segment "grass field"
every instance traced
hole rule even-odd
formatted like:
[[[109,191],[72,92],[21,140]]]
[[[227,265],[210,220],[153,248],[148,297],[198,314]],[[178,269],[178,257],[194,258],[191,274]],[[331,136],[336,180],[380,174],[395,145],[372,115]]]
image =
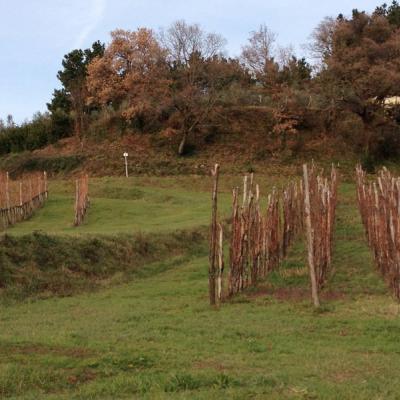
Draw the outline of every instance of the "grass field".
[[[37,212],[32,219],[21,224],[16,225],[9,230],[10,234],[25,234],[37,230],[52,234],[103,234],[108,235],[117,233],[150,232],[156,232],[189,228],[199,225],[206,225],[209,221],[210,194],[203,191],[194,192],[178,186],[170,188],[157,185],[150,186],[146,179],[134,179],[103,178],[90,180],[90,188],[91,206],[87,219],[83,225],[77,228],[73,226],[74,208],[74,187],[72,181],[59,181],[51,182],[49,186],[50,195],[48,202],[45,207]],[[189,181],[184,183],[189,186]],[[223,198],[227,198],[226,194]]]
[[[370,253],[366,244],[355,201],[354,184],[342,183],[340,191],[334,258],[334,273],[324,294],[322,310],[315,312],[310,304],[304,247],[301,240],[295,244],[280,271],[271,275],[266,282],[225,304],[219,309],[209,309],[207,289],[207,246],[145,265],[143,274],[126,283],[69,297],[17,302],[2,307],[0,315],[0,397],[13,399],[115,399],[120,398],[169,399],[397,399],[400,388],[399,306],[392,300],[384,284],[374,270]],[[183,178],[131,178],[129,187],[122,179],[101,179],[93,181],[91,186],[92,204],[86,224],[76,229],[71,227],[73,209],[72,188],[63,182],[52,183],[50,202],[30,220],[11,229],[9,233],[17,236],[37,229],[56,234],[107,234],[142,231],[167,235],[177,229],[193,229],[209,222],[210,202],[208,178],[187,177]],[[222,215],[227,213],[230,201],[229,188],[236,182],[234,178],[222,177]],[[266,186],[271,186],[272,178],[264,177]],[[272,179],[279,186],[285,177]]]

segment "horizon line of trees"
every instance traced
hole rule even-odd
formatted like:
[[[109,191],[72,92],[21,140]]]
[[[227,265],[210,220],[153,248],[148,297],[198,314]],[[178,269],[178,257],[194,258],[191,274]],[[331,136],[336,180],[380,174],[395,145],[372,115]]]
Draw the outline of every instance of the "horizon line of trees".
[[[185,154],[188,142],[194,135],[204,137],[210,134],[229,132],[243,113],[256,109],[265,115],[262,130],[279,151],[289,148],[298,149],[305,132],[336,137],[344,140],[356,151],[368,157],[381,158],[400,156],[400,107],[396,104],[388,106],[386,99],[400,96],[400,4],[395,0],[391,4],[378,6],[372,14],[354,9],[350,17],[325,18],[313,31],[309,48],[315,61],[313,67],[304,57],[298,58],[291,47],[283,48],[276,43],[276,35],[264,24],[251,33],[239,57],[227,57],[225,50],[226,40],[219,34],[205,32],[199,25],[178,21],[157,33],[147,28],[140,28],[135,31],[117,29],[111,33],[111,42],[106,45],[97,40],[90,49],[76,49],[65,55],[58,76],[63,88],[54,90],[52,99],[48,104],[48,113],[35,115],[31,122],[16,126],[11,120],[4,124],[0,119],[0,154],[39,147],[73,134],[81,140],[102,130],[107,135],[114,133],[158,133],[173,138],[179,155]]]

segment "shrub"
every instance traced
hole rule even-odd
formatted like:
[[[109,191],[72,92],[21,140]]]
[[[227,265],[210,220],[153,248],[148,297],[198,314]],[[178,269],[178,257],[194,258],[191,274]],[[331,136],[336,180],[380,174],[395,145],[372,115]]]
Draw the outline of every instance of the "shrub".
[[[71,131],[71,121],[69,116],[62,112],[57,112],[51,115],[47,114],[36,114],[31,121],[18,126],[12,126],[4,128],[0,131],[0,155],[25,151],[30,151],[44,147],[61,139],[70,135]]]

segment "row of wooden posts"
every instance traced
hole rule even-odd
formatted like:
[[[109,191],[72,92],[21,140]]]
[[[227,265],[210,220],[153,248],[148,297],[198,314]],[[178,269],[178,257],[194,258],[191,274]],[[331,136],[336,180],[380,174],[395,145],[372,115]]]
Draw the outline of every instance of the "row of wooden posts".
[[[224,256],[223,252],[224,242],[224,228],[218,217],[218,199],[219,165],[213,168],[212,215],[210,239],[209,272],[209,296],[211,305],[217,304],[250,286],[256,286],[258,282],[278,267],[294,240],[305,228],[307,241],[309,267],[313,301],[315,306],[320,306],[319,293],[326,279],[331,263],[332,239],[337,196],[337,170],[332,166],[330,180],[317,173],[315,166],[309,168],[303,165],[303,179],[289,184],[282,192],[275,189],[268,195],[266,209],[262,209],[260,197],[260,186],[254,182],[253,175],[244,177],[242,197],[241,202],[238,188],[233,189],[233,197],[232,214],[229,234],[229,270],[227,279],[224,279]]]
[[[366,174],[359,165],[356,170],[358,203],[363,224],[365,228],[368,243],[373,252],[376,266],[379,271],[391,289],[394,297],[400,301],[400,178],[393,177],[389,171],[384,168],[379,172],[376,180],[367,183]]]
[[[0,230],[4,230],[18,222],[28,219],[38,208],[42,207],[48,197],[48,189],[47,176],[46,172],[31,174],[17,181],[11,180],[8,172],[0,173]]]
[[[19,180],[11,180],[8,172],[0,172],[0,230],[5,230],[9,227],[17,223],[30,218],[35,211],[43,206],[48,197],[48,187],[47,172],[35,173],[25,176]],[[80,225],[83,221],[90,203],[89,198],[88,176],[84,175],[75,181],[75,203],[74,226]]]
[[[298,208],[300,204],[301,192],[296,183],[290,184],[281,197],[275,189],[268,197],[266,208],[264,212],[260,203],[260,194],[259,185],[253,183],[253,174],[249,180],[245,176],[244,183],[242,204],[239,206],[239,188],[234,188],[233,193],[233,203],[230,248],[230,257],[228,283],[228,296],[231,296],[250,286],[255,286],[259,280],[265,278],[269,272],[277,268],[281,259],[286,255],[288,248],[297,232],[301,229],[301,220],[298,216]],[[283,214],[281,217],[280,208],[282,204]]]

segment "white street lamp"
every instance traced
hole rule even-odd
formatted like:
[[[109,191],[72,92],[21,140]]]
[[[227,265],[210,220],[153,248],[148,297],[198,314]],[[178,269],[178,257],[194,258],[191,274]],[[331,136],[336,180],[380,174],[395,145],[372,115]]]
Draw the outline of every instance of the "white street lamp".
[[[127,158],[128,160],[128,154],[129,153],[125,152],[124,151],[123,156],[125,160],[125,170],[126,176],[128,179],[128,163]]]

